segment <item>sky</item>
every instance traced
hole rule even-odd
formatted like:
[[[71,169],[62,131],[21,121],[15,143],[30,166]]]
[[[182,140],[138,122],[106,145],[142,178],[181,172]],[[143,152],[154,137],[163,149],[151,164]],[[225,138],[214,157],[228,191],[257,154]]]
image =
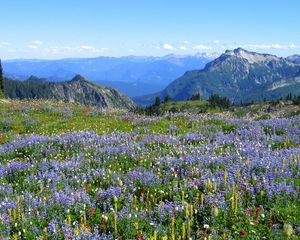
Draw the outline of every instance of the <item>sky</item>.
[[[4,59],[27,58],[57,59],[62,58],[108,56],[125,56],[129,55],[158,56],[173,54],[185,55],[205,52],[208,54],[221,53],[228,49],[240,47],[253,51],[275,54],[281,56],[286,56],[300,53],[300,16],[300,0],[184,0],[64,0],[0,0],[0,58]]]

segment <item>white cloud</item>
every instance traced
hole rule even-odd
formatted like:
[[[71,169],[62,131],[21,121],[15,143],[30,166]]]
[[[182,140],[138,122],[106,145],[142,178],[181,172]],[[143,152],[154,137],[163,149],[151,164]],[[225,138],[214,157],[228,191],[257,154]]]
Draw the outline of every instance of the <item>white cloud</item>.
[[[85,45],[83,45],[77,48],[73,48],[73,50],[81,52],[83,51],[88,52],[98,53],[103,51],[103,49],[99,49],[93,46]]]
[[[221,42],[218,40],[214,40],[213,43],[215,44],[219,44]]]
[[[185,40],[184,42],[183,40],[183,44],[187,45],[187,44],[191,43],[187,40]]]
[[[0,48],[3,47],[9,46],[11,44],[7,42],[0,42]]]
[[[292,43],[292,44],[287,45],[277,44],[248,44],[243,46],[244,48],[253,49],[251,50],[266,49],[284,49],[282,50],[295,49],[300,47],[296,45]]]
[[[89,54],[94,53],[99,54],[97,53],[102,53],[109,50],[109,49],[104,47],[99,49],[93,46],[86,45],[82,45],[77,47],[63,46],[53,46],[48,48],[42,49],[40,49],[42,52],[52,54],[59,55],[63,55],[67,56],[75,54],[80,54],[78,55],[85,54]]]
[[[39,47],[35,45],[28,45],[28,48],[31,49],[38,49]]]
[[[289,45],[289,48],[294,49],[295,48],[299,48],[299,46],[297,46],[293,43]]]
[[[128,49],[128,52],[133,53],[136,51],[133,49]]]
[[[95,50],[95,48],[91,46],[83,45],[79,47],[79,49],[86,50]]]
[[[192,48],[195,50],[211,50],[212,48],[212,47],[200,44],[195,46]]]
[[[167,43],[163,45],[163,49],[173,51],[176,49],[170,44],[167,44]]]
[[[179,47],[181,50],[187,50],[189,49],[185,46],[183,45]]]
[[[35,45],[39,45],[43,44],[43,42],[39,40],[36,40],[31,43]]]

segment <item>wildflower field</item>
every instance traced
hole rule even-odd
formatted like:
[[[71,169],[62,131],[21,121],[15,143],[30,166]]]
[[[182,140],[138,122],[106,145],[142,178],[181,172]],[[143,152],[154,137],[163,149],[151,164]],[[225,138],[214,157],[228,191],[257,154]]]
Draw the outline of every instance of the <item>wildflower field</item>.
[[[255,120],[218,115],[180,113],[157,117],[148,117],[131,114],[104,113],[97,110],[70,105],[38,102],[5,101],[0,103],[0,239],[147,239],[151,240],[204,239],[300,239],[300,172],[300,118],[290,118]]]

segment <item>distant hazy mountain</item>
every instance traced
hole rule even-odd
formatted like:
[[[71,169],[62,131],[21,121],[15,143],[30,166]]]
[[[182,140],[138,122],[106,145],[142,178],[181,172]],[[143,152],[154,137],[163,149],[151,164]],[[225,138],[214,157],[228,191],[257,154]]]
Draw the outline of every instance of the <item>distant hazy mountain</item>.
[[[286,58],[287,60],[292,62],[296,64],[300,64],[300,55],[296,55],[298,54],[294,55],[293,55]]]
[[[187,71],[197,69],[202,69],[206,63],[212,60],[214,56],[203,54],[198,54],[191,56],[185,56],[169,55],[162,57],[138,57],[134,56],[122,57],[117,58],[113,57],[84,58],[72,59],[50,60],[23,60],[25,59],[3,61],[4,74],[8,77],[16,79],[24,80],[33,75],[42,78],[46,78],[50,81],[63,81],[71,78],[78,74],[85,75],[90,81],[103,83],[107,86],[114,87],[129,96],[135,96],[147,94],[160,91],[175,79],[179,77]],[[133,87],[135,83],[137,87]]]
[[[5,95],[10,98],[25,99],[39,99],[56,100],[71,103],[76,103],[89,106],[96,106],[101,108],[116,109],[135,109],[135,104],[130,99],[114,89],[100,86],[88,81],[78,74],[71,81],[61,82],[48,82],[47,80],[31,76],[28,80],[22,81],[12,80],[5,77],[4,86]]]
[[[241,101],[246,102],[267,99],[271,100],[286,96],[289,92],[300,96],[300,66],[295,60],[281,58],[270,54],[261,54],[247,51],[241,48],[233,50],[228,50],[218,58],[207,64],[204,69],[200,70],[188,71],[181,77],[171,83],[161,93],[136,98],[135,101],[141,104],[148,104],[153,102],[155,95],[159,95],[163,98],[168,95],[175,100],[184,100],[191,97],[193,94],[198,93],[206,100],[212,94],[217,94],[230,98],[233,102],[238,103]]]
[[[165,86],[163,85],[154,84],[139,82],[127,82],[109,81],[96,81],[93,83],[99,84],[103,86],[110,87],[117,89],[121,89],[120,91],[125,94],[125,95],[130,97],[138,95],[144,95],[144,93],[146,94],[158,92],[165,88]]]

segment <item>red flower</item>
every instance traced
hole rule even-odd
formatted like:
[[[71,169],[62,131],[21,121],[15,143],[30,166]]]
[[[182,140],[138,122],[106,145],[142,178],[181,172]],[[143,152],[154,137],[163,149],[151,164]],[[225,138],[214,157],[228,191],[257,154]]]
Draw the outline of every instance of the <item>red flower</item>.
[[[85,189],[88,190],[90,189],[91,185],[87,183],[86,185],[85,183]]]
[[[95,209],[93,208],[89,208],[89,213],[92,217],[94,215]]]
[[[145,192],[145,188],[146,187],[142,186],[141,191],[141,193],[144,193]]]
[[[272,221],[274,220],[270,219],[270,226],[272,226],[274,222]]]
[[[245,237],[246,233],[247,233],[246,230],[243,229],[240,234],[241,239],[242,238]]]
[[[34,208],[34,213],[37,214],[38,212],[38,208]]]
[[[86,227],[87,230],[90,231],[91,231],[91,224],[87,224]]]
[[[138,235],[136,239],[137,240],[143,240],[142,236],[140,235]]]
[[[256,215],[258,216],[259,215],[261,210],[259,209],[261,208],[256,208]]]

